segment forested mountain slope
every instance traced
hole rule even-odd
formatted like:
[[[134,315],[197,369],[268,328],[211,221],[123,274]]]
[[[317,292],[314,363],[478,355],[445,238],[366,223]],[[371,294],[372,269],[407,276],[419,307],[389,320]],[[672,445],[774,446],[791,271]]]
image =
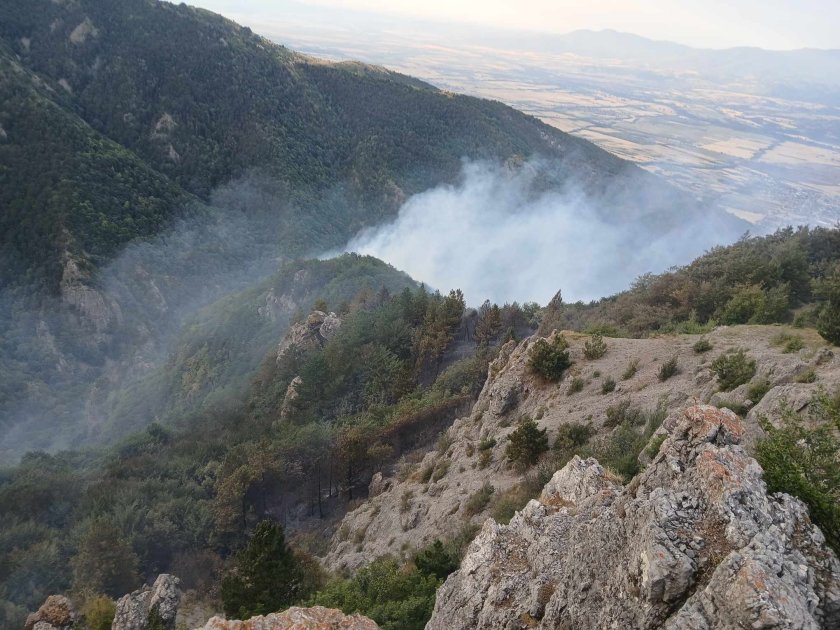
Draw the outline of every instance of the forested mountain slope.
[[[101,134],[126,149],[110,167],[121,173],[139,158],[174,186],[208,201],[215,189],[256,169],[284,183],[295,220],[284,223],[284,244],[297,252],[337,245],[363,225],[370,225],[393,213],[404,197],[457,176],[461,158],[499,160],[537,155],[564,160],[558,180],[571,179],[588,190],[605,190],[619,174],[646,179],[660,195],[669,188],[614,156],[497,103],[444,93],[411,78],[360,64],[329,64],[293,53],[207,11],[151,0],[85,0],[78,2],[27,1],[0,4],[0,32],[4,45],[4,64],[20,66],[38,75],[34,79],[20,71],[9,77],[0,121],[5,131],[2,147],[6,170],[31,176],[7,176],[3,188],[9,203],[25,204],[32,216],[46,224],[40,248],[57,247],[56,225],[89,213],[88,222],[63,225],[79,243],[64,243],[74,254],[100,259],[128,240],[161,228],[163,220],[178,212],[183,200],[137,176],[120,182],[151,198],[145,203],[123,197],[113,183],[99,182],[101,198],[67,200],[61,211],[26,193],[36,183],[42,194],[82,195],[87,183],[73,180],[79,163],[56,158],[53,169],[39,176],[31,172],[47,140],[66,152],[95,159],[100,151],[91,147],[84,151],[64,134],[70,120],[48,118],[20,100],[34,99],[32,81],[40,84],[38,108],[48,99],[67,116],[79,117],[91,127],[83,133]],[[679,214],[688,210],[678,194],[654,207],[628,210],[631,214]],[[55,260],[56,253],[27,247],[24,255]],[[9,220],[5,237],[14,243],[17,225]]]
[[[464,159],[506,164],[509,169],[535,168],[534,191],[573,191],[587,199],[579,211],[634,228],[633,246],[679,230],[696,247],[733,238],[744,226],[715,209],[701,208],[660,180],[580,139],[573,138],[499,103],[446,93],[409,77],[357,63],[331,64],[294,53],[208,11],[152,0],[0,1],[0,324],[0,373],[3,377],[0,426],[28,423],[45,437],[54,434],[47,426],[86,427],[77,434],[97,435],[92,428],[109,421],[98,402],[113,389],[164,362],[183,322],[202,306],[259,282],[287,260],[340,247],[362,228],[390,219],[410,195],[459,179]],[[137,416],[135,428],[151,419]],[[38,439],[30,446],[51,446]]]

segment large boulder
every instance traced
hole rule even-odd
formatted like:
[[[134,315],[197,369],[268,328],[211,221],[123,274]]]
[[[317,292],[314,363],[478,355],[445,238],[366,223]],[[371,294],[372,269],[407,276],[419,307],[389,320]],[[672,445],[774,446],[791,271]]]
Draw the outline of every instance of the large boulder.
[[[739,444],[745,428],[733,412],[697,405],[683,412],[678,422],[668,423],[668,436],[646,470],[624,487],[593,460],[574,459],[551,479],[539,501],[532,501],[505,526],[488,519],[458,569],[440,588],[428,630],[531,628],[840,628],[840,563],[808,516],[806,505],[788,495],[768,495],[760,467]]]
[[[111,630],[145,630],[150,626],[150,621],[154,620],[168,630],[174,630],[176,617],[180,598],[178,587],[179,580],[170,574],[161,574],[150,588],[147,584],[141,589],[124,596],[117,602],[115,615]]]
[[[292,325],[277,347],[277,361],[280,361],[291,348],[295,347],[301,350],[307,350],[321,347],[340,329],[341,319],[334,313],[327,314],[322,311],[315,310],[308,316],[306,320]]]
[[[25,623],[24,630],[66,630],[74,627],[77,616],[75,611],[69,599],[61,595],[50,595],[36,612],[29,615]]]
[[[202,630],[378,630],[379,626],[369,618],[358,615],[346,615],[339,610],[317,606],[310,608],[293,607],[281,613],[273,613],[266,616],[256,616],[245,621],[233,620],[226,620],[220,617],[214,617],[209,620]]]

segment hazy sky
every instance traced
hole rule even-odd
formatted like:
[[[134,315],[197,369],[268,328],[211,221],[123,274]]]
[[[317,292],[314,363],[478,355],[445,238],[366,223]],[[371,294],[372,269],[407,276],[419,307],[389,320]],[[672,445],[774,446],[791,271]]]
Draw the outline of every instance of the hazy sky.
[[[337,9],[362,11],[415,18],[561,33],[579,29],[613,29],[700,47],[758,46],[763,48],[782,49],[805,47],[840,48],[840,0],[421,0],[190,0],[190,3],[222,13],[259,31],[261,22],[282,20],[284,16],[304,17],[314,25],[341,19]]]

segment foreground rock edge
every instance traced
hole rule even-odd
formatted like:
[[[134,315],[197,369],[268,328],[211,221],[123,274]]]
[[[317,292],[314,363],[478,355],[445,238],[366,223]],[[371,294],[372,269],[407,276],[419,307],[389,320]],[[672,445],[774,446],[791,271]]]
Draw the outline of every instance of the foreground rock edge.
[[[533,500],[505,526],[488,519],[466,554],[460,569],[449,577],[439,591],[428,630],[517,627],[632,628],[696,628],[741,627],[840,628],[840,563],[810,519],[804,503],[785,494],[768,495],[759,464],[739,446],[745,427],[733,412],[702,405],[691,407],[667,424],[668,436],[646,470],[624,488],[593,459],[574,458],[547,483],[539,501]]]

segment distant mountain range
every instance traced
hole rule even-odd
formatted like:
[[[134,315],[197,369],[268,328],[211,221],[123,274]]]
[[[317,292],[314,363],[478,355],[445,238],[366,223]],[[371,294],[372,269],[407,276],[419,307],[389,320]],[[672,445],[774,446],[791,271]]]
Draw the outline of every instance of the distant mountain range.
[[[789,98],[799,91],[804,92],[807,86],[810,95],[816,92],[829,99],[840,98],[840,50],[805,49],[780,51],[749,47],[739,47],[724,49],[702,49],[665,41],[653,40],[633,34],[609,30],[596,31],[580,30],[561,35],[528,34],[527,49],[553,53],[567,52],[597,58],[619,59],[648,65],[659,70],[671,69],[681,75],[692,72],[709,79],[736,80],[753,77],[758,84],[770,87],[770,93]],[[493,37],[494,43],[522,45],[524,38],[513,34],[507,36],[501,34]]]

